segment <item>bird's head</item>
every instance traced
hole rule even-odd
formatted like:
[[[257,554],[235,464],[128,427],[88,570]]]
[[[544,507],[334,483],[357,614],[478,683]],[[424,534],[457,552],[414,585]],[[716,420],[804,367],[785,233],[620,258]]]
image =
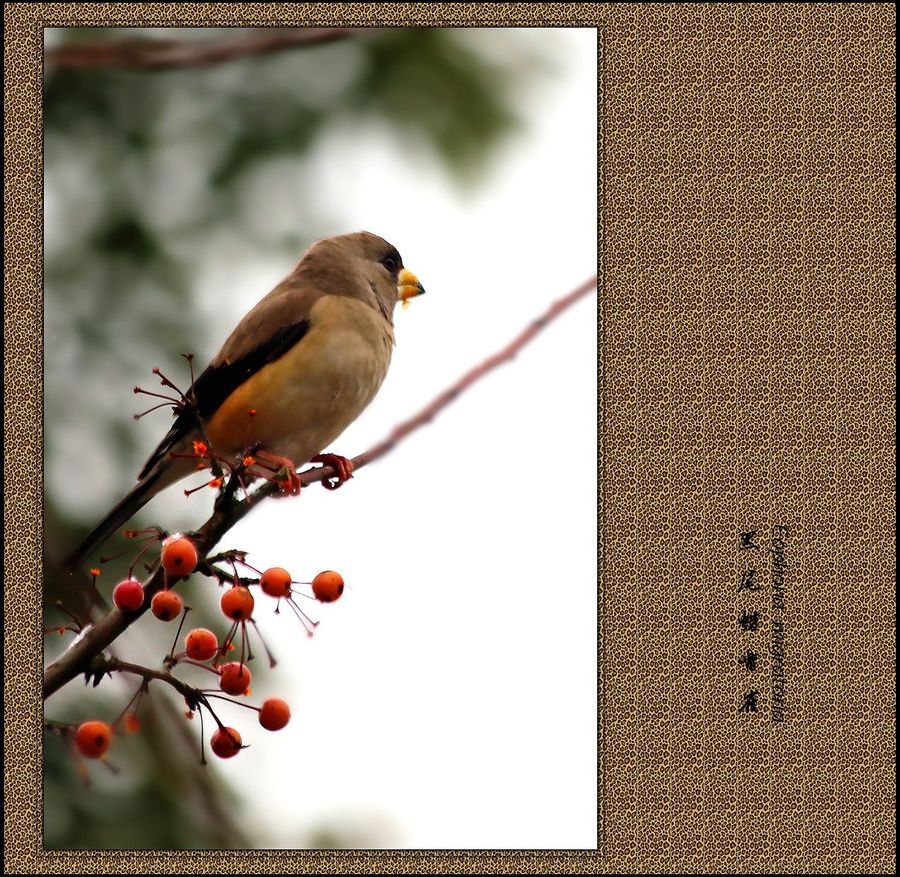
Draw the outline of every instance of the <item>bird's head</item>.
[[[413,273],[404,267],[401,255],[394,246],[382,238],[369,232],[358,232],[325,239],[316,242],[305,255],[300,264],[318,265],[327,274],[328,284],[336,293],[358,297],[375,307],[390,321],[396,302],[405,302],[425,292],[424,288]]]

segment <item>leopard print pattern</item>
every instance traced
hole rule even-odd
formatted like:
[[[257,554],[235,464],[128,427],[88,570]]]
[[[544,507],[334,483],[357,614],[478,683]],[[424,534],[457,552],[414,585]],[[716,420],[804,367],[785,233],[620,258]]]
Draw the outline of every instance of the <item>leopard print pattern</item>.
[[[601,829],[604,865],[629,871],[837,873],[894,870],[893,315],[893,10],[871,6],[638,6],[607,17],[605,34],[604,273],[603,538],[603,788]],[[784,722],[775,722],[782,699],[772,682],[784,663]],[[758,630],[743,632],[739,619],[759,611]],[[740,534],[755,531],[759,549],[740,549]],[[750,650],[760,655],[753,673],[737,661]],[[785,526],[781,569],[771,551]],[[743,574],[753,568],[757,590],[741,589]],[[741,711],[750,692],[757,691],[757,711]],[[784,623],[783,663],[775,633]],[[774,597],[784,579],[784,607]]]

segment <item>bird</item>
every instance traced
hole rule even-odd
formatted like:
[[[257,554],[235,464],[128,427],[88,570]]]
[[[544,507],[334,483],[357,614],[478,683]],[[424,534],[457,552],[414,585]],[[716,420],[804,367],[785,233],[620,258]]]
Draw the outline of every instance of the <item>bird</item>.
[[[397,248],[377,235],[363,231],[316,240],[301,257],[291,272],[246,314],[184,396],[188,404],[174,404],[175,421],[141,469],[136,483],[63,562],[71,572],[159,492],[198,469],[197,446],[218,458],[239,458],[251,448],[255,465],[250,474],[287,469],[291,493],[300,491],[296,468],[309,462],[330,462],[339,470],[338,485],[353,475],[348,459],[323,452],[365,409],[381,387],[389,368],[394,342],[393,308],[426,291],[415,275],[405,267]]]

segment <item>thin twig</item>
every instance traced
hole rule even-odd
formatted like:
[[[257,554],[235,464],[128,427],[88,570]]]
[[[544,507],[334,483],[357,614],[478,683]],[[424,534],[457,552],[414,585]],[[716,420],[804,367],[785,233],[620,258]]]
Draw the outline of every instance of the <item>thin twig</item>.
[[[594,276],[583,283],[566,296],[553,304],[545,313],[535,320],[507,346],[469,371],[411,418],[395,427],[389,436],[353,460],[354,471],[385,455],[400,441],[417,429],[431,421],[439,412],[454,400],[466,389],[493,369],[510,360],[551,321],[577,300],[596,287],[598,277]],[[325,477],[330,477],[334,470],[330,470]]]
[[[308,29],[266,29],[239,39],[191,41],[153,40],[148,39],[64,45],[46,49],[44,55],[45,66],[61,68],[100,68],[115,67],[157,69],[211,65],[255,55],[323,44],[349,37],[353,32],[353,28],[312,28]]]
[[[385,455],[410,433],[429,422],[445,407],[476,381],[504,362],[508,361],[542,329],[573,303],[596,287],[597,279],[595,275],[554,304],[505,347],[468,372],[413,417],[397,426],[389,436],[353,460],[354,469],[358,469]],[[44,699],[90,667],[92,661],[149,608],[152,596],[165,586],[165,573],[160,566],[145,585],[145,602],[137,612],[124,613],[116,607],[93,626],[56,661],[47,667],[44,674],[43,693]],[[220,541],[223,535],[264,499],[279,490],[276,484],[269,481],[241,502],[217,503],[212,515],[198,532],[190,534],[202,559]],[[323,466],[300,473],[300,485],[305,486],[339,475],[334,467]]]
[[[221,585],[221,581],[226,581],[236,586],[238,585],[245,586],[259,583],[259,578],[243,577],[227,572],[207,561],[205,562],[200,562],[196,568],[196,572],[218,580]]]
[[[184,697],[193,710],[198,703],[203,702],[204,696],[202,692],[178,679],[168,672],[150,668],[124,661],[114,656],[96,657],[92,662],[91,669],[95,672],[120,672],[138,675],[147,683],[153,680],[157,680],[168,684]]]

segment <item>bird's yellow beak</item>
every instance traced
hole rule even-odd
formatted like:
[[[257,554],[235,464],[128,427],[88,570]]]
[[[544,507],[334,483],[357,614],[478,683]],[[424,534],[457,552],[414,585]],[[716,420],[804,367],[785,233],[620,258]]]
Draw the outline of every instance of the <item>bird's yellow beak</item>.
[[[404,268],[400,272],[398,276],[398,294],[399,300],[405,304],[412,298],[424,294],[425,290],[423,286],[412,272]]]

